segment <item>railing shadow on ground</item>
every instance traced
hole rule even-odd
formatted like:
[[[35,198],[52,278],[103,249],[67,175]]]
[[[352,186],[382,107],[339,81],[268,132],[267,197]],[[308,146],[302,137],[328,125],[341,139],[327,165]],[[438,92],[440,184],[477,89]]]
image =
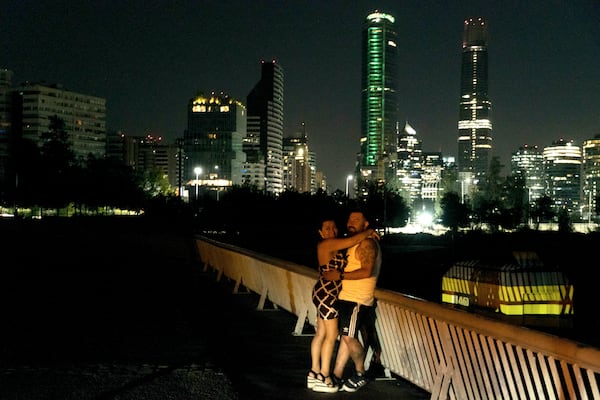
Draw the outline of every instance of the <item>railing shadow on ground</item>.
[[[501,398],[506,399],[600,399],[600,349],[540,332],[490,319],[461,310],[378,288],[375,293],[378,303],[376,328],[382,347],[381,362],[386,370],[431,393],[431,399],[459,398],[464,399]],[[215,241],[206,237],[196,236],[198,253],[204,268],[216,270],[219,278],[223,276],[235,281],[234,293],[241,285],[261,296],[258,307],[262,309],[267,301],[298,317],[293,334],[301,335],[307,323],[314,326],[316,319],[316,311],[311,300],[312,288],[319,274],[314,269]]]

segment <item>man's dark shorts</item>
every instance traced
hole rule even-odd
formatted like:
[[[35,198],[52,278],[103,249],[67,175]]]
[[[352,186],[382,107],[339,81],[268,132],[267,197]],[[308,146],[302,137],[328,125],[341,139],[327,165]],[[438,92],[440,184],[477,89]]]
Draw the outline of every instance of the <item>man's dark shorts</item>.
[[[358,333],[363,325],[369,325],[372,320],[374,312],[374,307],[362,305],[356,303],[343,300],[338,300],[339,320],[340,334],[351,337],[358,338]]]

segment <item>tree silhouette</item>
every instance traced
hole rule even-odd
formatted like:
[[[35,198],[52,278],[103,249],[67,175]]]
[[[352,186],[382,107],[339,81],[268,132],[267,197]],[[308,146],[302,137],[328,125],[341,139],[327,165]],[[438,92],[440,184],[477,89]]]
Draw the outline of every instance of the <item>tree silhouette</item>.
[[[567,209],[563,207],[561,207],[558,212],[557,218],[558,220],[558,231],[562,233],[569,233],[573,232],[573,227],[569,213]]]
[[[553,201],[549,196],[545,195],[535,200],[534,206],[532,212],[532,216],[535,221],[536,230],[538,230],[540,222],[548,222],[553,220],[555,214],[552,208]]]
[[[19,138],[12,141],[11,150],[9,160],[9,179],[6,183],[6,198],[7,202],[15,207],[15,212],[18,216],[17,206],[32,207],[38,204],[40,173],[42,167],[40,151],[37,145],[33,141],[28,139]]]
[[[487,178],[473,197],[472,206],[475,220],[478,224],[487,223],[492,231],[497,231],[501,225],[502,217],[504,213],[504,205],[502,199],[503,180],[500,175],[503,166],[500,162],[498,157],[493,157],[490,162]]]
[[[457,232],[459,227],[465,227],[469,226],[469,209],[467,205],[460,202],[460,197],[458,193],[454,192],[447,192],[442,198],[440,202],[442,210],[441,220],[443,225],[451,229],[453,233]]]
[[[39,190],[38,194],[39,202],[40,207],[56,209],[57,215],[60,209],[66,207],[75,195],[73,183],[75,180],[75,170],[76,162],[74,152],[72,151],[68,133],[66,132],[64,120],[55,115],[50,117],[49,131],[43,133],[42,136],[43,143],[40,151],[41,153],[39,173],[40,180],[38,183]]]

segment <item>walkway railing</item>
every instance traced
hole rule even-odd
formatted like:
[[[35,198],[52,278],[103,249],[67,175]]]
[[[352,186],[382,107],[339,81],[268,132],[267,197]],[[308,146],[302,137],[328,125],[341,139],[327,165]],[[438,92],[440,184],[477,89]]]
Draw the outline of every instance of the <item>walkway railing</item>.
[[[377,320],[376,327],[382,346],[381,361],[386,370],[411,382],[429,392],[432,399],[600,399],[600,349],[539,332],[500,322],[460,310],[382,289],[376,289],[377,307]],[[236,282],[234,292],[238,290],[240,285],[260,295],[259,310],[268,301],[298,317],[292,334],[301,335],[306,322],[314,326],[316,319],[316,311],[311,299],[312,289],[318,275],[317,270],[197,236],[196,241],[200,258],[205,267],[218,271],[218,279],[224,276]]]

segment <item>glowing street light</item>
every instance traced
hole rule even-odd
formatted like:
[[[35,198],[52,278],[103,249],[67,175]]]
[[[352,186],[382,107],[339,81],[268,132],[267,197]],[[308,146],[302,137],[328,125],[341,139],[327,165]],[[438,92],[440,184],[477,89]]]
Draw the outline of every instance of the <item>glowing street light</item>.
[[[353,178],[353,176],[352,175],[348,175],[346,178],[346,187],[345,194],[347,195],[345,196],[349,198],[349,180],[350,182]]]
[[[218,174],[219,166],[217,165],[214,166],[215,174],[215,178],[218,179]],[[219,201],[219,187],[215,186],[216,196],[216,200]]]
[[[198,198],[198,184],[199,176],[202,172],[202,168],[200,167],[195,167],[194,170],[195,176],[196,174],[195,185],[195,195],[196,201]]]

